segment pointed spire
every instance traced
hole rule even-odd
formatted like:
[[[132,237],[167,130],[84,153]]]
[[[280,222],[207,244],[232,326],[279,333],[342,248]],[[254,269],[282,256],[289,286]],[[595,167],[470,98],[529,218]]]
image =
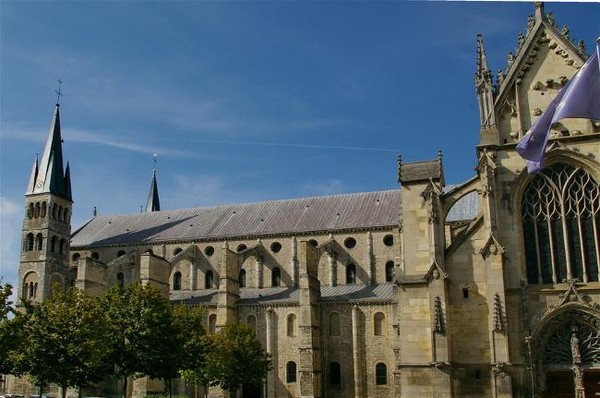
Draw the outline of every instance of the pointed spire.
[[[160,211],[160,203],[157,184],[156,175],[156,169],[153,169],[152,174],[152,178],[151,185],[147,201],[146,208],[146,212]]]
[[[39,157],[37,153],[36,155],[33,164],[32,169],[27,187],[26,195],[32,194],[35,188],[35,186],[37,179],[39,171]]]
[[[69,162],[67,162],[64,179],[65,193],[65,198],[70,201],[72,202],[71,180],[70,175],[70,167]]]
[[[477,34],[477,60],[476,83],[478,91],[479,87],[482,83],[492,84],[491,74],[490,69],[488,65],[487,58],[484,47],[483,43],[483,39],[481,34]]]
[[[41,160],[37,166],[37,172],[32,172],[32,177],[35,173],[34,181],[27,193],[29,194],[46,193],[51,193],[71,201],[70,185],[68,189],[63,168],[62,140],[60,121],[59,104],[56,104],[53,118],[43,154]]]

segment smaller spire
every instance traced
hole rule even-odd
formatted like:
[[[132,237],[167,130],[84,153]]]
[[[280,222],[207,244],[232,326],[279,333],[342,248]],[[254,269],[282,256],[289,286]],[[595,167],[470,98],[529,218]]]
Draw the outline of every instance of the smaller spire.
[[[160,211],[160,203],[156,175],[156,167],[152,171],[152,176],[151,185],[147,201],[146,208],[146,212]],[[153,154],[153,161],[156,166],[157,159],[157,154]]]
[[[34,191],[37,179],[39,172],[39,154],[36,154],[32,167],[32,168],[29,181],[27,187],[26,195],[32,194]]]
[[[491,86],[492,82],[491,73],[488,63],[487,58],[484,47],[482,35],[479,33],[477,36],[477,62],[476,81],[477,89],[483,83],[489,84]]]

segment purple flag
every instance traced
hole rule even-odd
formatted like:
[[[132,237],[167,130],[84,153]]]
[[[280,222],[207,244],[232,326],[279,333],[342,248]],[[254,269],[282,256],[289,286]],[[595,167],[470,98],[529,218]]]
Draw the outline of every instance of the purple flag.
[[[546,146],[552,125],[563,118],[584,118],[600,120],[600,67],[599,63],[600,53],[600,41],[597,45],[596,54],[591,55],[587,61],[569,83],[562,89],[544,112],[535,122],[529,131],[517,145],[516,150],[527,162],[528,173],[538,172],[544,159]]]

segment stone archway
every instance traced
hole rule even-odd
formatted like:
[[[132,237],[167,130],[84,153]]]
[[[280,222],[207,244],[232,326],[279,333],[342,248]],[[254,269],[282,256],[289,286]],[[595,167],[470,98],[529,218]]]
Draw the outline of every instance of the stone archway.
[[[596,393],[600,393],[600,318],[595,311],[576,305],[568,305],[554,313],[548,315],[532,336],[532,342],[530,350],[536,398],[550,397],[557,398],[578,398],[597,397]]]

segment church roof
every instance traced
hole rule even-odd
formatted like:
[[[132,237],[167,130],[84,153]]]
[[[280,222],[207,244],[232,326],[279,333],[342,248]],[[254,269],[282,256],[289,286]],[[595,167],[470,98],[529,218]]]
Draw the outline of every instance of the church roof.
[[[359,301],[386,302],[395,300],[394,291],[394,284],[388,283],[386,284],[371,285],[361,284],[350,284],[334,286],[321,286],[320,302],[336,302],[341,301],[346,302]],[[241,288],[238,304],[253,304],[298,303],[300,290],[296,287],[271,287],[269,288]],[[218,293],[219,289],[207,289],[192,291],[186,290],[172,291],[169,299],[173,302],[183,302],[187,304],[217,304]]]
[[[285,234],[294,234],[393,227],[398,225],[400,195],[398,190],[384,191],[292,199],[185,209],[131,214],[125,215],[96,217],[73,234],[71,247],[94,246],[186,240],[217,240]]]
[[[71,248],[173,241],[214,240],[267,236],[371,229],[378,228],[391,228],[399,226],[400,190],[393,190],[282,200],[216,206],[99,217],[94,218],[73,234]],[[479,210],[479,203],[476,192],[467,195],[453,206],[446,221],[468,220],[475,218]]]

